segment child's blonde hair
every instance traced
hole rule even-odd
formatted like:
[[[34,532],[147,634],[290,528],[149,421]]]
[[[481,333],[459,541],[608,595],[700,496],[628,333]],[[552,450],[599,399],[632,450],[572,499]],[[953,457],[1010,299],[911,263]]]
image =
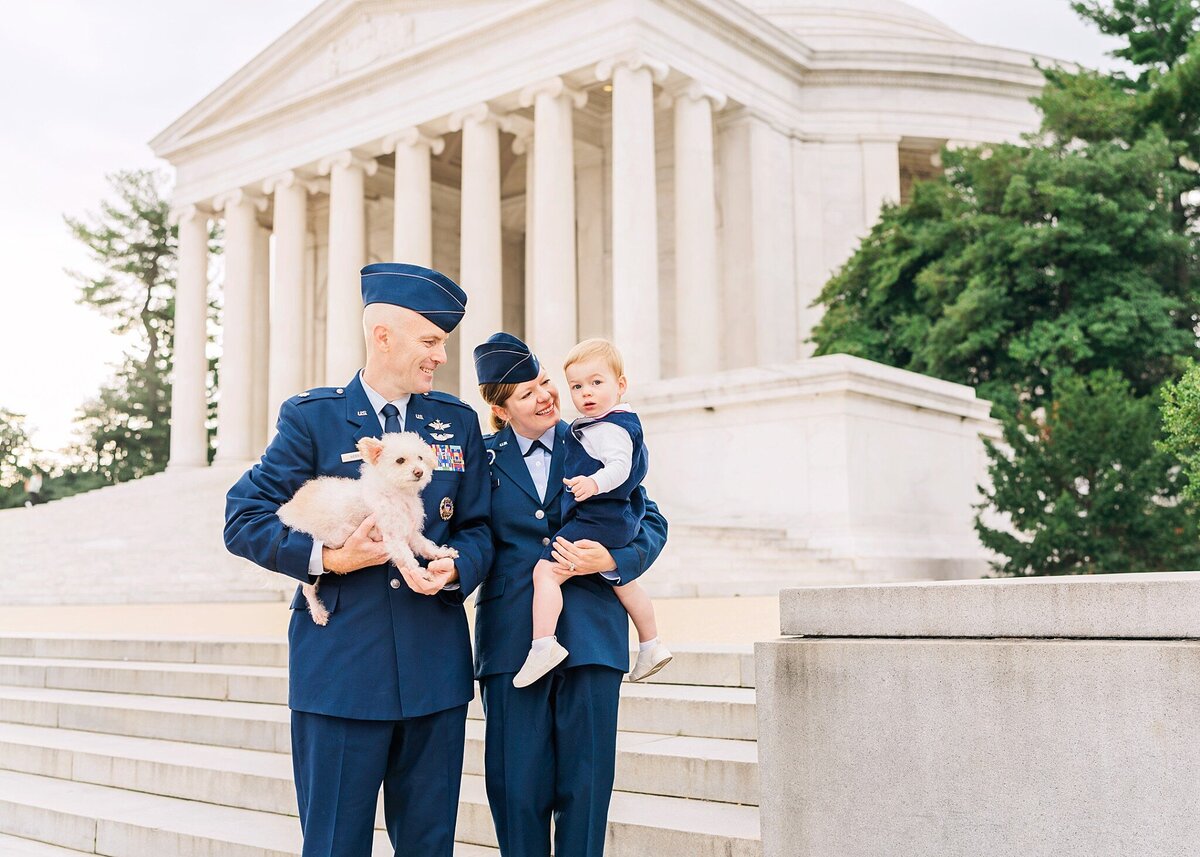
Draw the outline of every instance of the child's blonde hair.
[[[618,378],[624,375],[623,359],[617,348],[608,340],[601,338],[590,338],[579,343],[570,350],[565,359],[563,366],[564,371],[574,364],[595,359],[603,361],[613,373]]]

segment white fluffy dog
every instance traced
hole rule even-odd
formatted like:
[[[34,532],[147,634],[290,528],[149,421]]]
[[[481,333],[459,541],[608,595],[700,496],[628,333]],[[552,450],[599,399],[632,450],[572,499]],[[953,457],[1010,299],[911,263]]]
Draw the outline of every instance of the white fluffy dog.
[[[278,509],[278,517],[290,528],[310,535],[332,548],[340,547],[369,515],[374,514],[378,531],[391,560],[399,567],[419,568],[414,554],[429,559],[458,558],[457,550],[434,543],[423,535],[424,511],[419,492],[430,482],[437,461],[432,449],[414,432],[384,434],[381,439],[363,438],[356,446],[364,459],[359,478],[320,477],[305,483],[291,500]],[[302,584],[313,621],[320,625],[327,625],[329,613],[318,597],[318,584]]]

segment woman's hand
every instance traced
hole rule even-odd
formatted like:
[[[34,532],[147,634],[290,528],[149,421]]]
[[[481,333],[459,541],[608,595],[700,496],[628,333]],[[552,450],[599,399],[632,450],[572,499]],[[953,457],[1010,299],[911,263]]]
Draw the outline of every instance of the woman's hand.
[[[615,571],[616,563],[608,549],[596,541],[584,539],[572,543],[558,536],[551,551],[554,559],[562,568],[560,573],[570,576]]]

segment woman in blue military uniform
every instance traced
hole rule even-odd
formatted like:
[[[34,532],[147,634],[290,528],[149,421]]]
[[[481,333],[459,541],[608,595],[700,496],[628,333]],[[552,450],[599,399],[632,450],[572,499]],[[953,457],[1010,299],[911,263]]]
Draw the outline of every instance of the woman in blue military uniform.
[[[642,527],[631,545],[611,551],[596,542],[555,543],[555,557],[573,577],[562,586],[563,609],[556,633],[571,655],[553,671],[527,688],[514,688],[511,680],[525,659],[532,632],[532,567],[561,525],[564,441],[569,426],[560,419],[558,391],[528,347],[517,338],[500,332],[475,349],[475,363],[482,396],[492,407],[497,433],[485,439],[491,470],[491,522],[496,557],[478,593],[476,616],[476,671],[486,715],[485,768],[487,792],[503,857],[549,857],[552,816],[556,857],[599,857],[603,852],[609,804],[614,778],[620,680],[629,667],[628,616],[612,589],[637,578],[654,562],[666,541],[667,523],[654,503],[646,499]]]

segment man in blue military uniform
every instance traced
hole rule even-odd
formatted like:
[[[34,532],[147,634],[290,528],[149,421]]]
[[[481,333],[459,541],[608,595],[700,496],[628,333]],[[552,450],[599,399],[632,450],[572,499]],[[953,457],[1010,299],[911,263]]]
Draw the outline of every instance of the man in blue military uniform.
[[[464,745],[466,708],[473,695],[471,651],[463,601],[485,576],[494,558],[488,522],[490,494],[487,462],[475,412],[457,398],[431,390],[433,373],[446,360],[445,341],[464,313],[467,295],[445,275],[418,266],[384,263],[362,269],[367,365],[343,387],[315,389],[295,396],[281,406],[277,434],[260,461],[240,478],[227,495],[225,541],[230,551],[301,582],[321,581],[320,596],[331,614],[327,627],[314,624],[298,586],[289,629],[289,706],[292,711],[293,762],[305,857],[370,857],[376,804],[382,784],[387,828],[396,853],[441,857],[452,856]],[[439,464],[423,494],[426,536],[458,549],[458,560],[435,560],[422,570],[396,569],[373,534],[371,517],[341,547],[333,548],[284,526],[275,513],[305,481],[321,475],[358,476],[357,440],[389,431],[415,431],[434,447]]]

